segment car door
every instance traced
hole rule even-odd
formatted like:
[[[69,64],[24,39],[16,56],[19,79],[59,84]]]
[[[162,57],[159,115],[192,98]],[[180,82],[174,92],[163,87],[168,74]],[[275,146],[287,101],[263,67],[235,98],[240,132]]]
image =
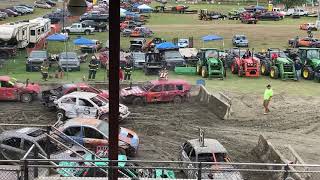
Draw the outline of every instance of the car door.
[[[1,81],[0,84],[1,82],[0,91],[0,100],[17,100],[18,98],[19,92],[18,94],[18,89],[16,88],[11,84],[7,81]]]
[[[181,156],[181,160],[185,162],[194,162],[195,160],[195,151],[191,144],[187,142],[186,142],[183,147],[182,149]],[[187,176],[189,178],[193,178],[195,172],[192,170],[186,170],[195,166],[192,164],[184,163],[183,166],[183,168],[185,168],[184,172]]]
[[[156,85],[150,89],[147,97],[147,102],[158,102],[162,100],[161,98],[162,98],[161,96],[163,92],[162,93],[163,86],[161,85]]]
[[[72,141],[76,141],[78,143],[82,145],[84,145],[83,134],[83,130],[82,132],[81,126],[70,126],[63,130],[63,132],[67,137],[63,138],[67,141],[72,143]]]
[[[66,97],[62,99],[61,99],[60,103],[59,108],[64,110],[65,112],[66,117],[70,118],[74,118],[77,117],[77,113],[76,108],[77,107],[76,102],[76,98],[74,97]]]
[[[108,141],[107,139],[101,132],[94,128],[90,127],[83,127],[83,131],[84,135],[83,140],[84,146],[96,152],[96,148],[99,146],[106,146],[108,145]]]
[[[76,112],[77,110],[77,117],[88,118],[95,118],[97,115],[97,108],[94,103],[86,99],[82,98],[78,98],[78,102]]]
[[[166,84],[163,86],[162,101],[172,101],[174,97],[177,93],[176,89],[174,84]]]

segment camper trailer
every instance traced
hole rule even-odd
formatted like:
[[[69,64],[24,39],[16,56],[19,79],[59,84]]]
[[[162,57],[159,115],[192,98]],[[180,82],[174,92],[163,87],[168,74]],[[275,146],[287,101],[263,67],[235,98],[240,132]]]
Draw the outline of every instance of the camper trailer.
[[[3,46],[16,46],[16,47],[21,49],[26,47],[29,43],[29,27],[30,23],[28,22],[22,21],[24,22],[9,23],[1,25],[0,26],[0,45]]]

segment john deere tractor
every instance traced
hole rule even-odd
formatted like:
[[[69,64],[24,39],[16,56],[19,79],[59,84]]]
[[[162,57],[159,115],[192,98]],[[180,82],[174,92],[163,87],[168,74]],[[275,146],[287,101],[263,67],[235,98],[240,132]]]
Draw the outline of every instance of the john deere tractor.
[[[208,48],[202,48],[197,55],[199,59],[197,63],[197,74],[201,75],[204,78],[224,78],[225,71],[224,68],[222,60],[220,58],[220,53],[218,49]]]
[[[262,76],[263,75],[270,75],[271,78],[276,79],[281,78],[282,80],[286,80],[291,79],[296,80],[296,73],[294,63],[294,61],[287,57],[285,53],[279,49],[277,48],[270,48],[264,53],[260,53],[256,55],[260,60],[261,67],[260,65],[260,67]]]
[[[318,48],[299,48],[297,54],[300,59],[302,64],[304,64],[304,66],[302,70],[302,77],[305,79],[309,80],[316,79],[319,83],[320,81],[320,49]]]

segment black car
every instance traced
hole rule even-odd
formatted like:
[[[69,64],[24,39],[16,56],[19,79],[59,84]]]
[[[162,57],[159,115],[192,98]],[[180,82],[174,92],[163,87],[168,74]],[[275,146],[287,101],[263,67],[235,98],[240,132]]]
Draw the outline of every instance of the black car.
[[[60,22],[60,20],[61,22],[63,18],[63,14],[57,13],[52,13],[50,14],[44,15],[43,18],[47,18],[51,20],[51,24],[56,24]]]
[[[108,30],[107,29],[107,23],[103,22],[96,22],[93,20],[85,20],[80,23],[85,27],[89,27],[90,26],[95,28],[95,30],[100,32]]]
[[[278,14],[270,12],[265,12],[267,13],[263,13],[257,16],[257,19],[262,20],[270,20],[277,21],[281,19],[281,18]]]
[[[0,9],[1,12],[3,12],[7,13],[9,17],[16,17],[20,15],[20,14],[16,12],[11,10],[12,9]]]
[[[46,3],[53,7],[54,6],[56,6],[56,2],[55,2],[51,0],[45,0]]]

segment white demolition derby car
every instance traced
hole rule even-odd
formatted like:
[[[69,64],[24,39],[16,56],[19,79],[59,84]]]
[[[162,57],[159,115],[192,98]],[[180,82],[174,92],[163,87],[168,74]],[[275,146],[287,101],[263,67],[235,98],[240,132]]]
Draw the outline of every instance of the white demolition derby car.
[[[54,102],[57,108],[57,119],[64,120],[71,118],[78,118],[76,117],[85,118],[94,118],[104,120],[108,120],[109,106],[109,101],[105,98],[97,94],[88,92],[74,92],[63,96]],[[119,110],[121,119],[126,118],[130,113],[127,106],[123,105],[124,104],[119,104]]]

